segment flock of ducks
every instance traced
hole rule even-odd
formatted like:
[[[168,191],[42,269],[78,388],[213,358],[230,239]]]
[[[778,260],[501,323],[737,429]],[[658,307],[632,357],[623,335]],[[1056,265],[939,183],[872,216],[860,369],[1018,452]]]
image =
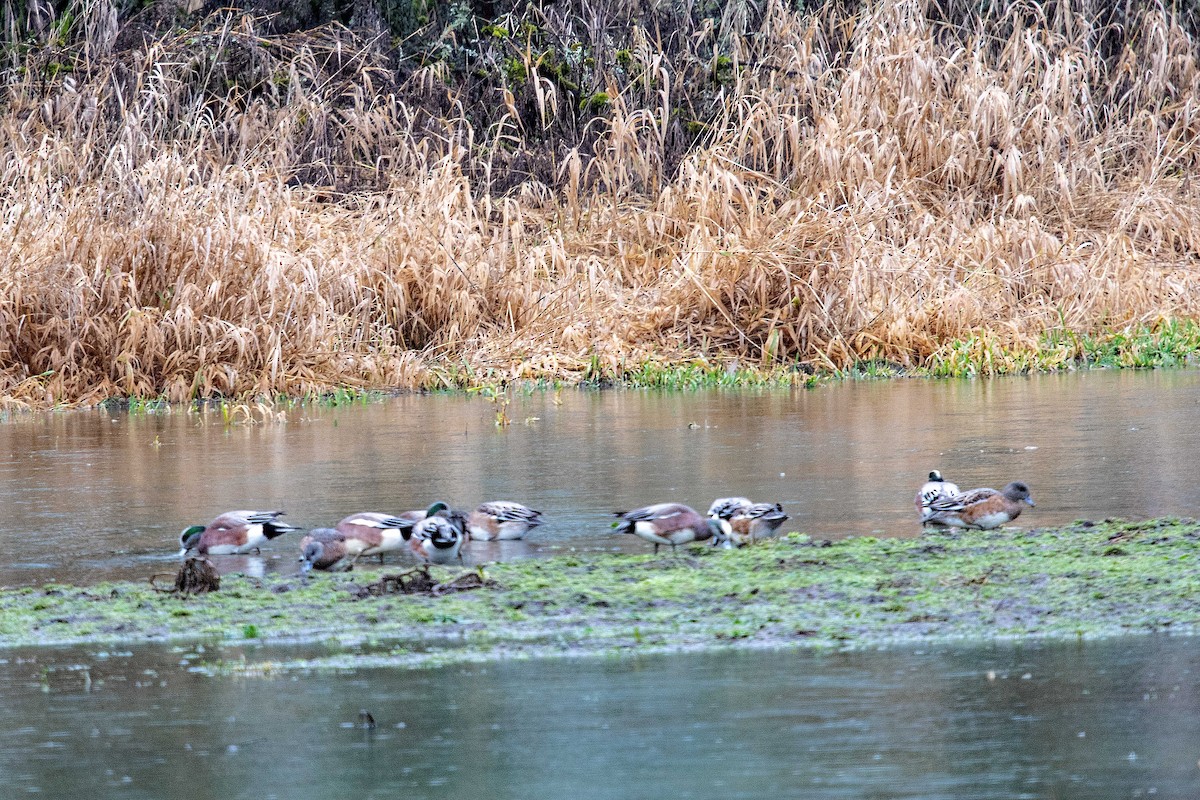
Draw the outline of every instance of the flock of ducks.
[[[469,513],[451,508],[439,500],[424,510],[409,511],[396,515],[373,512],[357,513],[344,518],[332,528],[317,528],[307,532],[300,540],[301,570],[346,571],[361,557],[378,556],[382,564],[384,553],[408,551],[423,562],[443,564],[462,560],[463,547],[472,539],[485,541],[520,539],[531,529],[543,523],[541,513],[518,503],[503,501],[483,503]],[[220,515],[206,526],[196,525],[181,531],[181,557],[193,552],[201,555],[243,554],[258,551],[262,544],[285,533],[302,529],[280,521],[283,511],[231,511]]]
[[[378,556],[381,564],[385,553],[407,551],[423,563],[460,563],[469,541],[520,540],[530,530],[544,523],[541,512],[512,501],[487,502],[466,513],[438,500],[424,510],[407,511],[397,515],[366,511],[343,518],[335,527],[311,529],[300,539],[301,570],[347,571],[362,557]],[[787,516],[779,503],[756,503],[742,496],[715,499],[704,516],[685,504],[663,503],[613,513],[615,531],[635,535],[654,545],[655,554],[663,544],[675,548],[682,544],[705,541],[724,548],[742,547],[777,535]],[[1011,482],[999,491],[984,487],[963,492],[934,469],[916,494],[915,504],[922,526],[991,530],[1018,518],[1024,505],[1035,506],[1025,483]],[[206,526],[194,525],[180,532],[181,556],[255,553],[263,543],[299,528],[281,521],[282,511],[230,511],[219,516]]]

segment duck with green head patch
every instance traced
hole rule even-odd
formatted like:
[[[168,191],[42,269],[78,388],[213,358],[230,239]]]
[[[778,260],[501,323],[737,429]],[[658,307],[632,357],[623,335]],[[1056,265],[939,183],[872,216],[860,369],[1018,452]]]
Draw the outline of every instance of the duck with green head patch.
[[[468,518],[462,512],[451,509],[445,502],[437,501],[427,510],[425,518],[414,524],[409,542],[410,549],[416,557],[430,563],[445,564],[456,560],[462,563],[462,554],[470,538],[466,528]]]
[[[220,515],[206,526],[194,525],[183,530],[180,535],[181,548],[180,557],[185,555],[193,549],[203,555],[242,554],[259,551],[260,545],[285,533],[300,529],[277,520],[284,511],[231,511]]]
[[[713,531],[708,521],[689,506],[676,503],[661,503],[629,511],[612,512],[619,519],[611,526],[621,533],[633,534],[655,545],[655,554],[661,545],[671,545],[673,553],[677,545],[706,540],[713,536]]]
[[[508,501],[493,501],[481,504],[467,516],[467,529],[472,540],[485,541],[522,539],[529,530],[543,524],[540,512],[519,503]]]

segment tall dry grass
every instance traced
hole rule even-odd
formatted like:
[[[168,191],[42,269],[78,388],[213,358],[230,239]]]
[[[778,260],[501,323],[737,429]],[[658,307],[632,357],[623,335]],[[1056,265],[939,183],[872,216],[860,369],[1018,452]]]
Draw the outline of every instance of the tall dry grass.
[[[678,158],[680,74],[645,32],[626,56],[627,81],[609,80],[593,146],[558,153],[551,180],[527,180],[507,190],[513,157],[534,135],[507,90],[495,99],[512,111],[483,131],[435,65],[413,72],[403,86],[369,46],[337,26],[298,35],[265,35],[249,17],[229,17],[123,48],[111,2],[84,2],[85,47],[64,55],[50,46],[9,61],[0,107],[0,396],[37,405],[128,396],[192,397],[318,392],[334,386],[429,387],[464,372],[497,377],[577,377],[597,367],[613,374],[647,359],[708,358],[774,363],[795,359],[839,368],[866,357],[918,365],[955,340],[978,334],[1013,346],[1033,346],[1047,329],[1089,332],[1200,312],[1200,92],[1197,43],[1168,11],[1145,11],[1118,38],[1090,20],[1087,3],[1062,3],[1052,19],[1025,3],[964,29],[930,21],[938,9],[918,0],[883,0],[858,11],[800,15],[768,1],[751,31],[738,19],[713,28],[731,58],[715,115],[699,143]],[[548,120],[568,103],[559,84],[535,73],[525,90]],[[449,112],[431,117],[410,101],[424,92]]]

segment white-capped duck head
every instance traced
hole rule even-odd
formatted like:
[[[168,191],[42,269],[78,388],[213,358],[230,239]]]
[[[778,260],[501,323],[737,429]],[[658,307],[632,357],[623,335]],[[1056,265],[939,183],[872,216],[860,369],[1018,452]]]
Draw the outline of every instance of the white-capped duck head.
[[[959,493],[959,488],[956,484],[946,481],[938,470],[934,470],[929,473],[929,478],[919,489],[914,500],[915,507],[923,523],[928,516],[930,504],[939,499],[951,497]]]

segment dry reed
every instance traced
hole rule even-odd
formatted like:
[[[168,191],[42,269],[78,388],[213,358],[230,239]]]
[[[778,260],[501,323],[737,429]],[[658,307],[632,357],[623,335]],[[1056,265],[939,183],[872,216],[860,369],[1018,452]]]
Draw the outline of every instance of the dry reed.
[[[299,35],[265,35],[250,17],[227,17],[121,49],[109,2],[85,2],[86,47],[66,69],[53,68],[48,47],[6,68],[0,113],[0,397],[27,404],[88,403],[115,396],[187,398],[320,393],[333,387],[414,388],[477,380],[615,375],[646,360],[705,359],[842,368],[866,358],[920,366],[966,337],[1027,349],[1055,329],[1089,333],[1199,315],[1200,187],[1196,185],[1200,110],[1198,42],[1167,12],[1146,10],[1113,55],[1094,46],[1102,32],[1078,4],[1046,20],[1023,4],[969,29],[940,26],[919,0],[879,1],[856,12],[801,15],[768,2],[757,27],[739,36],[740,17],[720,26],[729,60],[716,111],[699,142],[678,156],[678,69],[646,38],[625,57],[638,80],[607,80],[604,116],[593,121],[594,147],[559,153],[550,180],[529,179],[506,191],[498,175],[532,136],[507,90],[507,121],[482,132],[433,67],[418,71],[402,86],[366,44],[335,26]],[[545,119],[565,113],[561,87],[531,72],[530,96]],[[407,98],[445,92],[441,118],[420,113]]]

